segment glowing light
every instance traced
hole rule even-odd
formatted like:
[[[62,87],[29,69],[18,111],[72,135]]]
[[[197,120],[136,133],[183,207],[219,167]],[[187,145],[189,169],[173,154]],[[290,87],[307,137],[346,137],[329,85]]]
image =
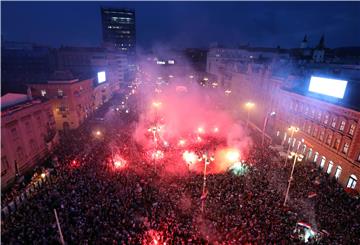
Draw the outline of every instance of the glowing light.
[[[189,78],[192,79],[195,77],[192,75],[190,75]]]
[[[225,94],[228,95],[232,92],[232,91],[228,89],[229,90],[225,90]]]
[[[99,136],[101,135],[101,133],[98,129],[98,131],[96,131],[96,135]]]
[[[164,153],[160,150],[158,150],[152,153],[152,158],[155,159],[160,159],[164,158]]]
[[[248,167],[244,162],[236,162],[228,169],[230,169],[232,173],[239,176],[239,175],[243,175],[247,173],[249,168]]]
[[[226,158],[231,162],[235,162],[239,161],[240,155],[239,151],[235,150],[229,150],[226,154]]]
[[[185,151],[183,154],[183,159],[184,159],[186,163],[191,164],[193,164],[198,160],[198,156],[193,152]]]
[[[199,142],[203,141],[202,140],[200,136],[197,136],[197,141]]]
[[[160,102],[153,102],[152,105],[153,107],[158,108],[163,104]]]
[[[256,105],[252,102],[247,102],[245,105],[245,106],[247,109],[251,109]]]
[[[169,146],[169,143],[166,141],[162,142],[164,143],[164,146]]]
[[[206,77],[205,76],[203,80],[205,81],[208,81],[208,78]]]
[[[198,133],[202,133],[201,134],[205,132],[205,131],[203,127],[199,127],[197,130]]]
[[[169,78],[173,78],[174,76],[173,75],[169,75]]]
[[[212,130],[216,133],[219,132],[219,128],[217,127],[216,127]]]
[[[312,76],[310,80],[309,88],[308,91],[329,96],[342,99],[344,96],[348,81],[344,80],[333,79],[321,77]]]
[[[186,143],[187,142],[183,139],[181,139],[180,141],[179,139],[178,145],[180,146],[184,146]]]
[[[128,113],[129,113],[129,112],[128,108],[125,112]]]
[[[41,173],[41,178],[45,178],[46,174],[45,173]]]
[[[113,165],[115,169],[121,169],[125,167],[126,165],[126,161],[121,157],[117,155],[116,155],[113,160]]]

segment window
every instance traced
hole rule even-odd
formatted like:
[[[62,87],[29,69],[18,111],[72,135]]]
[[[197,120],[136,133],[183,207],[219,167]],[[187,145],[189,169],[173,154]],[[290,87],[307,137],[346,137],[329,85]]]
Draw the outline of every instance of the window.
[[[343,147],[343,153],[347,154],[349,149],[349,144],[350,143],[346,142]]]
[[[311,118],[314,118],[315,116],[315,109],[312,109],[311,112]]]
[[[327,174],[330,174],[333,166],[333,162],[331,161],[330,160],[328,166],[327,170]]]
[[[354,135],[355,127],[356,127],[355,124],[351,124],[349,131],[349,132],[350,135]]]
[[[329,116],[330,115],[326,114],[324,120],[324,124],[327,125],[328,124]]]
[[[344,131],[345,125],[346,125],[345,121],[341,121],[340,127],[340,131]]]
[[[319,136],[320,141],[323,141],[324,139],[324,135],[325,133],[323,129],[320,134],[320,138]]]
[[[318,129],[315,125],[313,132],[312,136],[313,134],[313,137],[316,137],[318,132]]]
[[[19,161],[20,163],[23,159],[24,161],[25,156],[24,152],[22,148],[23,147],[18,147],[16,151],[17,157],[17,158]]]
[[[1,169],[2,171],[5,170],[9,168],[9,164],[6,156],[3,156],[1,159]]]
[[[310,148],[308,152],[308,154],[307,158],[310,159],[312,155],[312,149]]]
[[[63,90],[59,89],[58,90],[57,92],[59,97],[62,97],[64,94]]]
[[[317,117],[318,120],[321,121],[322,112],[320,111],[319,110]]]
[[[335,141],[334,145],[334,149],[338,150],[340,145],[340,140],[338,137]]]
[[[37,151],[38,148],[36,143],[34,139],[32,139],[29,141],[29,145],[32,152],[33,154],[36,150]]]
[[[332,138],[332,134],[330,133],[327,138],[326,144],[327,143],[329,145],[331,145]]]
[[[305,108],[305,115],[307,115],[309,110],[309,107],[307,105]]]
[[[314,156],[314,160],[312,161],[316,162],[317,162],[317,161],[319,154],[317,151]]]
[[[302,154],[304,154],[306,150],[306,145],[305,144],[303,145]]]
[[[323,155],[322,159],[321,157],[320,168],[323,169],[326,161],[326,159]]]
[[[13,138],[13,139],[17,139],[18,137],[17,129],[15,127],[11,129],[11,134]]]
[[[360,163],[360,154],[359,152],[357,159],[357,161],[359,161]]]
[[[309,125],[307,129],[308,134],[311,134],[311,125]]]
[[[336,128],[336,122],[337,120],[335,116],[332,120],[331,126],[334,128]]]
[[[347,185],[348,188],[355,189],[356,184],[357,182],[357,178],[356,176],[352,174],[353,175],[350,175]]]
[[[342,169],[341,166],[337,166],[334,177],[335,177],[336,180],[339,179],[339,178],[341,174]]]
[[[41,96],[45,97],[46,95],[46,90],[41,90]]]

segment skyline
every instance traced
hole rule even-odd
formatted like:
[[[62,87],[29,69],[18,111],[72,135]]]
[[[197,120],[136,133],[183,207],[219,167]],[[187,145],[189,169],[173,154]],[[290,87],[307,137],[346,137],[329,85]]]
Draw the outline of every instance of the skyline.
[[[357,15],[360,11],[360,3],[354,2],[214,2],[54,2],[2,2],[2,38],[7,41],[29,42],[56,47],[62,46],[100,46],[102,40],[100,7],[130,8],[136,10],[137,41],[139,49],[147,49],[158,46],[167,46],[175,48],[194,47],[206,48],[214,42],[230,46],[249,44],[253,46],[292,48],[298,47],[305,34],[308,36],[308,47],[315,47],[324,33],[326,46],[332,48],[350,46],[360,46],[360,26]]]

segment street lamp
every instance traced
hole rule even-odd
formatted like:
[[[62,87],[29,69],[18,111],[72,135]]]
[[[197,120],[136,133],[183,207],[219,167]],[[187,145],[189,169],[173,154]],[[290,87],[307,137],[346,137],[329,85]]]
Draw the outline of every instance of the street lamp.
[[[273,112],[267,113],[266,117],[264,121],[262,133],[262,147],[264,144],[264,139],[266,126],[268,122],[268,117],[271,116],[275,116],[276,114],[274,111]]]
[[[256,105],[252,102],[247,102],[246,104],[245,102],[245,107],[247,111],[247,119],[246,128],[248,128],[250,114],[250,110]]]
[[[301,162],[304,156],[303,155],[296,152],[291,152],[291,154],[287,156],[289,157],[287,158],[291,158],[290,159],[294,157],[293,165],[292,168],[289,180],[288,181],[287,192],[286,190],[285,199],[283,205],[284,206],[285,206],[287,201],[290,187],[291,183],[293,179],[293,174],[296,162],[298,161]]]
[[[291,131],[290,139],[291,139],[289,144],[288,147],[287,152],[287,156],[289,155],[290,149],[291,141],[294,135],[294,133],[299,131],[299,128],[294,126],[291,126],[287,129]],[[284,166],[288,165],[287,164],[288,157],[287,159],[286,157]]]
[[[201,200],[201,212],[205,211],[204,210],[206,195],[206,190],[207,172],[207,165],[211,162],[215,160],[215,157],[213,156],[209,156],[207,152],[206,153],[201,156],[203,157],[199,157],[198,161],[199,160],[200,161],[204,160],[204,170],[203,175],[204,173],[203,180],[203,186]]]

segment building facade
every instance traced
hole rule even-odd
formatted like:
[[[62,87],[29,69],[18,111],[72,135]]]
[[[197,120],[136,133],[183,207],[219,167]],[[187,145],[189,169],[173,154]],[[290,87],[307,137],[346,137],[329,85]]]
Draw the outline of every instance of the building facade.
[[[54,118],[50,101],[42,99],[33,99],[25,94],[7,94],[1,97],[1,105],[2,109],[1,114],[1,189],[4,189],[15,180],[16,176],[21,176],[30,170],[44,159],[58,142],[58,137],[56,131]]]
[[[280,89],[277,95],[275,110],[277,114],[275,121],[277,137],[281,139],[282,144],[289,145],[295,151],[303,153],[306,158],[311,161],[328,174],[336,179],[343,187],[354,188],[360,192],[360,185],[359,181],[360,175],[360,110],[351,109],[343,106],[340,106],[286,90]],[[299,127],[299,131],[291,138],[291,134],[287,129],[291,126]]]
[[[80,80],[78,79],[74,79],[70,80],[49,81],[47,84],[30,84],[29,86],[33,95],[40,96],[49,99],[51,103],[57,129],[66,131],[66,130],[78,128],[82,123],[94,110],[93,83],[93,79]]]
[[[105,46],[114,48],[132,56],[136,54],[136,28],[135,11],[127,9],[105,8],[101,8],[102,24],[103,41]]]

